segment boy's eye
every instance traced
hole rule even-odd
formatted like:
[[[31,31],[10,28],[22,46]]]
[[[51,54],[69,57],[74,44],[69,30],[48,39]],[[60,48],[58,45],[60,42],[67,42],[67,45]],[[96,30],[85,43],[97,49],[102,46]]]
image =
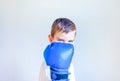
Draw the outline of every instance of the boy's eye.
[[[75,40],[70,40],[66,41],[68,40],[65,41],[64,39],[59,39],[61,38],[57,39],[57,41],[67,43],[73,43],[74,41]]]
[[[58,41],[63,42],[65,41],[62,39],[58,39]]]
[[[75,41],[72,40],[67,41],[71,43]]]

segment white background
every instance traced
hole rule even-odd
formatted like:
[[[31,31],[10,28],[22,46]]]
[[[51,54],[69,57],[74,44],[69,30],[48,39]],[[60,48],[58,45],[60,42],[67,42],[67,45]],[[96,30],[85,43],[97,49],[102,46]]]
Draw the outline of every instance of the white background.
[[[47,37],[50,32],[51,25],[56,18],[61,17],[66,17],[70,19],[76,24],[77,28],[77,34],[75,42],[75,54],[73,60],[75,71],[76,81],[120,81],[120,1],[118,0],[0,0],[0,81],[38,81],[39,79],[40,65],[43,59],[43,51],[46,46],[49,42]]]

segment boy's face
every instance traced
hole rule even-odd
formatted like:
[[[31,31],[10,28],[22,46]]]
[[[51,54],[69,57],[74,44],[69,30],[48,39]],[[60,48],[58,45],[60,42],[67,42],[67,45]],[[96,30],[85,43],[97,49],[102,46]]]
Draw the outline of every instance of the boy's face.
[[[53,42],[60,42],[67,43],[74,44],[75,36],[75,32],[77,31],[72,31],[67,33],[63,32],[59,32],[55,33],[54,37],[53,37],[50,35],[48,35],[48,36],[50,43]]]

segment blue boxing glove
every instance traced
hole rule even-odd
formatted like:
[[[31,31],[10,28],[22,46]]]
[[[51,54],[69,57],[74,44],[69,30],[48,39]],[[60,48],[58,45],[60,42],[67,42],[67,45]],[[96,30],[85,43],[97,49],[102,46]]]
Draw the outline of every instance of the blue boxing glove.
[[[58,42],[54,42],[52,43],[46,47],[45,51],[44,52],[44,57],[47,65],[50,66],[51,74],[51,78],[53,81],[56,80],[68,81],[68,74],[69,74],[68,70],[70,66],[74,52],[74,46],[71,44]]]

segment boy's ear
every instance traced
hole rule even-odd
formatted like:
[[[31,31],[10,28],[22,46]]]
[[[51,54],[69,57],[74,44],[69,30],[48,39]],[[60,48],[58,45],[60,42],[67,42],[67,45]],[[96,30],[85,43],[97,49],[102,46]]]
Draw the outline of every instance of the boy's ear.
[[[50,33],[48,36],[48,37],[50,44],[52,41],[52,37]]]

